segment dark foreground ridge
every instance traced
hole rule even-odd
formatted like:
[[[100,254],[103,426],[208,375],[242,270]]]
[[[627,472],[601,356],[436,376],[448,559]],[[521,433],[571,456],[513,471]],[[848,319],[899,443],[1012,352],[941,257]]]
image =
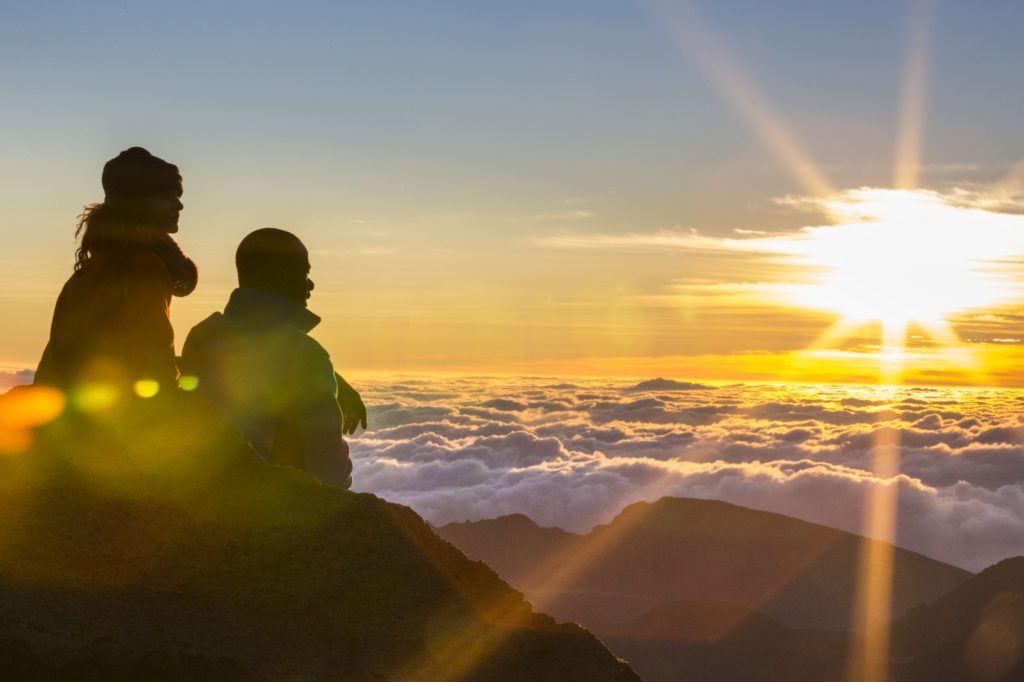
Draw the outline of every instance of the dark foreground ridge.
[[[484,564],[472,561],[439,537],[412,510],[372,496],[329,489],[299,471],[268,466],[200,406],[178,398],[141,402],[104,421],[65,418],[49,427],[27,453],[0,459],[0,667],[7,677],[65,679],[638,680],[628,665],[616,659],[587,630],[538,614]]]

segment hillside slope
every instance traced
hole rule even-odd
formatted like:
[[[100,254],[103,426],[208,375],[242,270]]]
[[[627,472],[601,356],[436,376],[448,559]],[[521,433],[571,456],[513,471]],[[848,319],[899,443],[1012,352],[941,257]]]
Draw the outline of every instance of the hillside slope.
[[[102,419],[68,415],[42,433],[30,451],[0,459],[0,665],[11,676],[72,679],[637,680],[635,674],[582,628],[539,615],[485,565],[471,560],[437,536],[412,510],[366,495],[328,489],[301,472],[267,465],[200,405],[183,399],[156,399],[137,403]]]

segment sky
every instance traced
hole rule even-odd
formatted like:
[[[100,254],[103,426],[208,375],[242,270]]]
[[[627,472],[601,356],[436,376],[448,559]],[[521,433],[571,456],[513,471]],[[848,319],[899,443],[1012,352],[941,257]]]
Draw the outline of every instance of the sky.
[[[179,346],[190,326],[222,306],[234,284],[233,247],[251,229],[271,225],[295,231],[311,249],[315,290],[310,305],[324,320],[315,333],[343,373],[422,371],[668,376],[683,378],[1022,385],[1023,178],[1019,27],[1024,9],[1012,2],[875,2],[855,3],[723,1],[383,2],[0,2],[1,184],[7,216],[0,223],[4,265],[0,272],[0,371],[32,369],[45,343],[53,302],[73,263],[75,217],[86,203],[101,200],[101,165],[124,148],[138,144],[180,166],[186,191],[178,241],[201,268],[199,288],[171,306]]]

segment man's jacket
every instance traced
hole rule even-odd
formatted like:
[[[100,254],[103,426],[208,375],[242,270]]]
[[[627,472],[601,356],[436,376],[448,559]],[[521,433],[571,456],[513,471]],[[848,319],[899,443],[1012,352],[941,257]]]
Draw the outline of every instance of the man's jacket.
[[[198,391],[240,429],[257,451],[267,460],[308,470],[327,484],[347,488],[351,483],[351,465],[347,446],[342,438],[341,413],[337,401],[337,385],[331,360],[325,349],[307,334],[321,319],[302,306],[282,297],[258,289],[240,288],[233,291],[223,313],[215,313],[192,329],[184,344],[181,362],[182,375],[198,377]]]

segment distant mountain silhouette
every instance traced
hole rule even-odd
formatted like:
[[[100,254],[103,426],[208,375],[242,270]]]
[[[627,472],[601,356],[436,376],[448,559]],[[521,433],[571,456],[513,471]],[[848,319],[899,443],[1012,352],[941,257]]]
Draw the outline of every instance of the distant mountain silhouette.
[[[893,624],[894,673],[897,680],[911,682],[967,682],[973,680],[1016,682],[1024,680],[1024,556],[1008,559],[986,569],[933,603],[913,610]]]
[[[847,629],[852,619],[862,538],[857,535],[781,515],[710,500],[664,498],[654,503],[637,503],[626,508],[612,522],[581,536],[554,529],[542,529],[522,516],[472,523],[448,524],[438,532],[473,558],[485,561],[513,586],[523,591],[538,608],[559,618],[579,622],[597,633],[615,633],[627,622],[656,607],[673,601],[709,601],[735,603],[761,612],[790,628]],[[896,547],[892,613],[898,615],[919,604],[935,600],[970,577],[969,572]]]
[[[0,458],[0,664],[6,678],[59,679],[638,680],[634,673],[582,628],[539,615],[485,565],[470,560],[438,536],[412,510],[366,495],[327,488],[300,471],[268,465],[200,405],[157,397],[95,420],[71,415],[48,428],[28,453]]]
[[[630,391],[680,391],[712,389],[715,387],[709,385],[691,382],[686,382],[658,377],[658,378],[643,381],[626,389]]]

